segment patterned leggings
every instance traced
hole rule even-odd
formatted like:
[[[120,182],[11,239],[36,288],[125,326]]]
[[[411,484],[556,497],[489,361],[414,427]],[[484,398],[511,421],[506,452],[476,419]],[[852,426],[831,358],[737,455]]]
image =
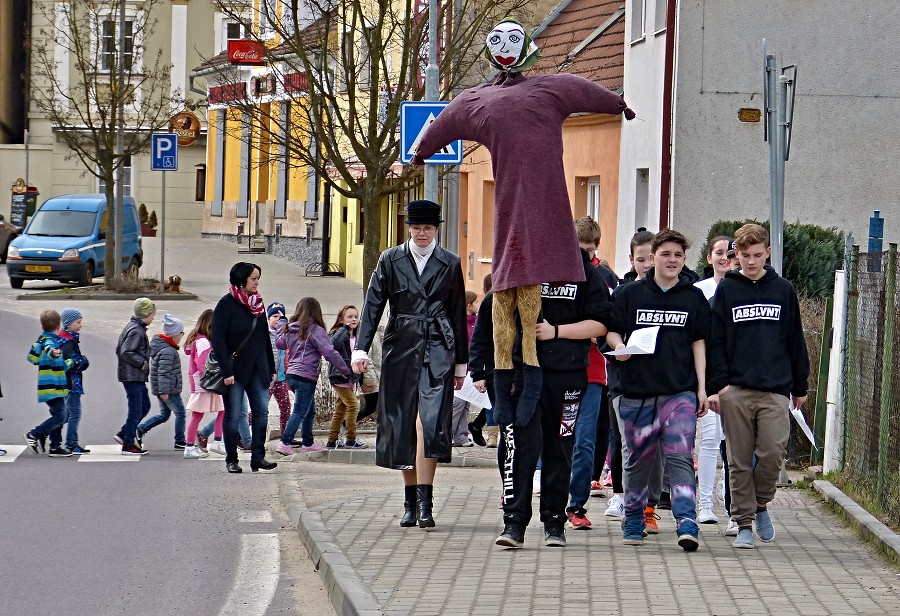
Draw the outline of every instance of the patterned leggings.
[[[292,411],[289,395],[290,389],[286,381],[277,381],[269,388],[269,395],[274,396],[280,412],[280,430],[283,435],[287,423]]]

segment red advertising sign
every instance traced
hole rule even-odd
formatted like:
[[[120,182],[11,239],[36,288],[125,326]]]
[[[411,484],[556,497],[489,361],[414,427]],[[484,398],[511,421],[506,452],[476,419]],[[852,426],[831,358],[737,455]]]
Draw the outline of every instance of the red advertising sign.
[[[265,48],[263,44],[257,41],[249,40],[233,40],[228,40],[228,58],[230,63],[242,65],[262,65],[266,63],[265,56]]]

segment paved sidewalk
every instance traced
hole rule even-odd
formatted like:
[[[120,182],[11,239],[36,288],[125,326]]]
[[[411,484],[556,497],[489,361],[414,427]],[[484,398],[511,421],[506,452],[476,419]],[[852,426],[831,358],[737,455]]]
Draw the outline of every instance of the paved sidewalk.
[[[492,544],[501,527],[499,478],[495,469],[472,469],[464,482],[458,474],[440,473],[435,492],[435,531],[398,527],[402,504],[401,490],[377,491],[359,497],[318,506],[300,516],[300,532],[319,567],[328,567],[339,614],[500,615],[713,614],[721,615],[770,614],[900,614],[900,577],[806,492],[782,489],[771,507],[778,534],[774,544],[758,544],[755,550],[737,551],[721,533],[725,525],[702,525],[700,551],[687,555],[676,543],[672,515],[663,510],[659,536],[649,536],[642,547],[623,546],[619,521],[602,516],[607,499],[591,498],[589,516],[595,525],[588,531],[567,530],[567,548],[543,547],[541,527],[536,518],[528,528],[524,550],[504,550]],[[307,472],[308,462],[290,466],[296,477]]]

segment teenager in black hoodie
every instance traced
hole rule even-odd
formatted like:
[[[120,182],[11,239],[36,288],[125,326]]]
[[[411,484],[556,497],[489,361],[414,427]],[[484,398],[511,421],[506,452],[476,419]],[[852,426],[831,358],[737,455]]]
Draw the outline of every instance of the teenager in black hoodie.
[[[692,456],[697,416],[703,416],[707,410],[705,383],[706,362],[705,341],[708,332],[710,308],[702,292],[693,285],[694,279],[682,271],[689,242],[681,233],[666,229],[656,235],[652,243],[654,266],[644,280],[627,285],[617,294],[611,316],[607,344],[615,350],[623,350],[627,338],[638,329],[660,326],[654,354],[616,357],[619,361],[619,419],[627,451],[627,458],[624,463],[625,517],[623,525],[623,538],[626,545],[642,545],[650,474],[660,446],[664,452],[670,477],[672,509],[679,545],[686,551],[696,550],[699,544],[695,499],[696,492]]]
[[[764,543],[774,540],[775,531],[766,507],[775,495],[777,482],[789,435],[789,403],[799,408],[806,401],[809,364],[797,296],[792,284],[779,276],[765,261],[771,253],[768,234],[764,228],[755,224],[747,224],[736,231],[734,240],[741,270],[728,272],[718,286],[714,300],[709,349],[709,391],[718,393],[710,397],[710,407],[721,415],[726,436],[731,492],[731,516],[739,528],[734,547],[748,549],[754,547],[752,528],[755,518],[757,535]]]

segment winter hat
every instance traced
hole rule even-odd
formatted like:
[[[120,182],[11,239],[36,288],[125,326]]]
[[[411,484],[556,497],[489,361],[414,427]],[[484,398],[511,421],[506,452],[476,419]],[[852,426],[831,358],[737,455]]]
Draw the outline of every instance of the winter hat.
[[[82,318],[82,314],[76,309],[71,307],[67,307],[62,310],[61,315],[61,323],[64,328],[67,327],[76,321]]]
[[[281,314],[281,316],[286,316],[285,308],[283,304],[276,302],[272,302],[267,308],[266,315],[267,313],[267,318],[271,318],[273,316],[277,314]]]
[[[142,319],[146,318],[156,313],[156,307],[153,301],[146,297],[142,297],[135,300],[133,307],[134,315],[139,318]]]
[[[182,320],[173,315],[167,313],[163,315],[162,321],[163,333],[172,338],[184,332],[184,325]]]

